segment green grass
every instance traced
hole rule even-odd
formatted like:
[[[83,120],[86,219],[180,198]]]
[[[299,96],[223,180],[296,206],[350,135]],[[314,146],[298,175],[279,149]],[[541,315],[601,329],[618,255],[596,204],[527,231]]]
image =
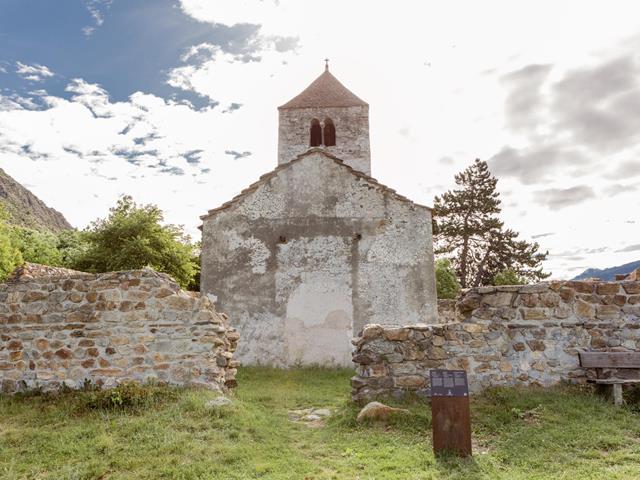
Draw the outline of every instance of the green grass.
[[[234,395],[235,405],[212,412],[203,403],[217,395],[203,390],[175,389],[156,395],[147,408],[135,410],[101,407],[86,399],[91,393],[67,393],[56,396],[0,397],[0,478],[59,479],[388,479],[640,479],[640,413],[631,408],[616,408],[588,391],[575,388],[543,389],[496,389],[471,399],[475,456],[471,459],[435,458],[431,451],[429,406],[417,400],[403,403],[413,414],[398,417],[388,426],[355,423],[358,408],[348,403],[350,370],[305,369],[284,371],[261,368],[243,368],[238,375],[239,386]],[[336,408],[337,412],[321,429],[287,421],[287,410],[311,406]]]

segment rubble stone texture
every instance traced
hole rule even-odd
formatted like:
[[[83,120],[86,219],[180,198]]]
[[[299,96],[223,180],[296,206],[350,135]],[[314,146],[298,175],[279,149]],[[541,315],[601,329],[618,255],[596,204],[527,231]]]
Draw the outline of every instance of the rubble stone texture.
[[[80,388],[86,380],[108,388],[124,381],[145,381],[154,380],[179,385],[192,385],[218,390],[235,385],[236,362],[232,358],[239,336],[229,325],[225,315],[217,313],[208,297],[182,290],[169,276],[148,270],[99,274],[79,274],[33,278],[29,276],[0,285],[0,387],[5,393],[31,389],[55,390],[61,387]]]
[[[565,381],[581,383],[595,377],[595,371],[579,367],[578,351],[627,351],[640,352],[640,280],[617,282],[568,281],[519,286],[482,287],[468,291],[457,303],[456,322],[427,325],[394,326],[374,324],[366,325],[354,342],[353,360],[357,365],[357,374],[352,380],[352,398],[359,403],[387,395],[400,396],[410,391],[423,396],[428,395],[429,370],[433,368],[462,369],[467,371],[471,391],[476,392],[488,386],[505,385],[535,385],[549,386]],[[600,378],[640,378],[640,371],[632,369],[604,370]]]

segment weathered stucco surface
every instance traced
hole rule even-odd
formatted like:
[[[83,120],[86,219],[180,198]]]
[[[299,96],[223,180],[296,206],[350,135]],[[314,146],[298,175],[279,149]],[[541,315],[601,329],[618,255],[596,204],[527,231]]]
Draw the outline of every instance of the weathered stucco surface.
[[[336,146],[324,146],[318,147],[343,160],[346,164],[363,173],[370,175],[371,171],[368,106],[352,106],[350,107],[334,107],[283,109],[279,110],[278,164],[283,164],[306,152],[310,147],[310,128],[312,119],[316,119],[323,125],[326,118],[330,118],[334,123],[336,132]]]
[[[407,200],[320,150],[313,150],[280,168],[231,202],[203,217],[203,234],[201,290],[216,296],[219,309],[227,313],[243,339],[236,354],[243,363],[286,366],[298,364],[351,365],[351,337],[369,323],[400,325],[436,321],[437,315],[430,210]]]

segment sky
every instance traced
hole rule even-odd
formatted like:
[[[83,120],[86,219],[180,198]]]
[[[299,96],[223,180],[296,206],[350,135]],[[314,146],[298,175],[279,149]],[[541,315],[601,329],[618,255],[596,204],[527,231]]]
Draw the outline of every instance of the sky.
[[[456,1],[398,0],[394,2],[362,0],[129,0],[0,0],[0,167],[81,229],[108,212],[122,194],[130,194],[140,203],[156,203],[166,212],[166,222],[182,225],[197,240],[199,216],[225,202],[277,164],[277,107],[295,96],[323,72],[326,57],[332,73],[370,106],[372,176],[418,203],[433,205],[433,198],[454,186],[454,175],[479,158],[487,161],[498,182],[505,224],[550,253],[544,267],[556,278],[571,278],[587,268],[603,268],[640,260],[640,5],[633,1]]]

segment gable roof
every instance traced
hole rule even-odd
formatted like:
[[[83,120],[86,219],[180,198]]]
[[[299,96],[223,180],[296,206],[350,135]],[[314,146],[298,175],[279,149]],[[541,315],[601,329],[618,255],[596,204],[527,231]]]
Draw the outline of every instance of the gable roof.
[[[382,184],[372,177],[352,168],[340,159],[328,153],[324,150],[320,148],[312,148],[289,162],[279,165],[271,171],[263,175],[255,182],[243,190],[237,195],[219,207],[209,210],[206,215],[199,216],[202,221],[214,216],[219,212],[227,209],[234,205],[267,182],[278,175],[278,173],[289,168],[294,164],[315,153],[319,153],[335,162],[339,166],[346,169],[354,176],[362,179],[378,188],[381,192],[389,194],[394,198],[404,203],[431,211],[430,207],[416,203],[405,197],[399,194],[393,189]],[[198,229],[203,230],[201,225]]]
[[[277,108],[279,109],[333,107],[368,106],[368,104],[355,95],[331,74],[328,68],[301,93],[288,102]]]

